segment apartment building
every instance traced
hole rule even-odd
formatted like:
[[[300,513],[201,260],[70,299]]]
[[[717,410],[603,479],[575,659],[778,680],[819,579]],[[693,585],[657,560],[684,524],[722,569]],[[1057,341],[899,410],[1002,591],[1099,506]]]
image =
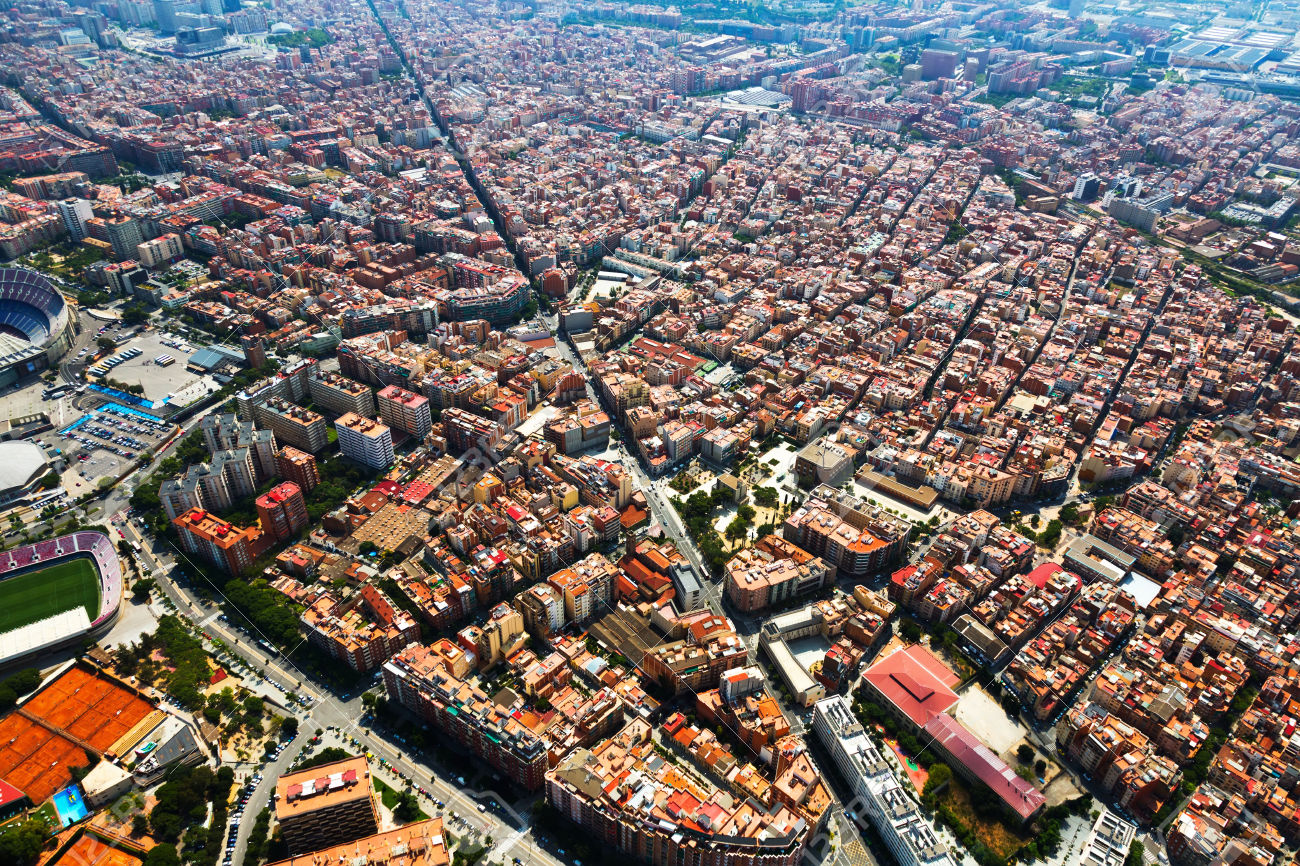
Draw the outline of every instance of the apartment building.
[[[920,805],[907,791],[899,780],[892,763],[884,758],[853,714],[846,697],[836,695],[819,700],[814,706],[813,731],[831,756],[832,762],[855,796],[855,802],[860,804],[862,816],[871,823],[899,866],[956,866],[957,861],[942,842],[922,811]]]
[[[145,241],[136,246],[136,259],[143,267],[152,269],[177,260],[185,255],[185,251],[180,236],[174,233],[167,233],[157,238]]]
[[[274,457],[279,476],[298,485],[305,495],[320,483],[319,467],[315,458],[312,454],[290,446],[285,446]]]
[[[1113,796],[1121,807],[1140,820],[1149,820],[1178,789],[1182,778],[1181,770],[1175,762],[1157,752],[1154,744],[1141,731],[1108,712],[1101,704],[1088,702],[1071,709],[1056,726],[1057,747],[1069,761],[1083,769],[1107,795]]]
[[[609,416],[596,404],[589,400],[582,400],[566,411],[561,412],[543,427],[544,438],[555,445],[559,452],[568,455],[594,448],[604,449],[608,443],[610,424]]]
[[[296,536],[309,522],[305,499],[301,488],[292,481],[286,481],[276,486],[255,500],[255,504],[263,532],[267,533],[276,543],[285,542]]]
[[[594,553],[570,567],[551,574],[547,581],[563,598],[566,619],[571,622],[584,622],[609,612],[613,601],[614,585],[619,575],[618,569],[601,554]]]
[[[255,423],[272,431],[278,440],[314,454],[328,445],[328,430],[325,418],[318,413],[289,402],[283,398],[273,397],[252,407],[252,415]]]
[[[696,697],[696,710],[702,723],[722,724],[752,752],[768,763],[774,761],[774,745],[790,732],[789,724],[776,701],[765,688],[761,670],[754,666],[727,670],[721,677],[718,689],[699,693]]]
[[[257,487],[257,474],[248,448],[217,452],[207,464],[191,464],[180,478],[169,478],[160,485],[159,495],[165,514],[173,520],[182,513],[193,508],[202,508],[206,510],[226,510],[239,500],[253,495]]]
[[[541,583],[533,586],[516,596],[514,601],[521,613],[526,630],[540,640],[545,640],[563,627],[566,621],[564,599],[561,593],[549,584]]]
[[[375,670],[388,659],[419,639],[419,625],[410,614],[394,605],[390,599],[372,585],[366,583],[353,598],[344,603],[327,593],[320,596],[303,612],[301,619],[310,642],[329,656],[345,664],[354,671],[367,672]]]
[[[378,405],[379,415],[389,427],[403,431],[420,443],[430,433],[432,426],[431,404],[427,397],[390,384],[378,392]]]
[[[795,866],[801,859],[816,822],[772,796],[769,804],[693,781],[655,753],[648,724],[638,718],[613,737],[590,748],[577,748],[568,753],[546,777],[546,801],[592,838],[603,840],[607,847],[622,857],[653,866],[725,866],[742,862],[751,866]],[[658,809],[646,809],[642,803],[662,803],[677,820],[664,820]]]
[[[413,645],[384,664],[384,682],[388,698],[435,727],[446,736],[527,790],[534,791],[542,788],[548,765],[546,741],[494,703],[479,687],[452,674],[443,656],[432,647]]]
[[[257,527],[243,528],[237,527],[200,508],[192,508],[171,521],[177,530],[182,549],[215,565],[232,575],[238,575],[250,566],[269,546],[268,537]]]
[[[246,448],[250,451],[258,484],[276,476],[277,466],[275,461],[276,443],[273,430],[257,429],[252,421],[241,421],[234,413],[223,413],[204,417],[200,424],[205,443],[210,453]]]
[[[291,854],[297,856],[348,843],[379,832],[379,821],[367,759],[359,756],[280,776],[276,784],[275,811],[282,838]]]
[[[87,222],[94,216],[91,202],[81,198],[68,198],[58,202],[57,208],[72,241],[79,242],[87,237]]]
[[[450,450],[456,453],[462,453],[472,448],[483,450],[496,447],[505,431],[500,424],[483,417],[452,406],[443,412],[441,419]]]
[[[329,863],[347,863],[351,866],[397,866],[396,858],[400,858],[400,866],[446,866],[451,860],[448,850],[448,837],[444,830],[443,819],[435,817],[316,851],[311,854],[293,857],[279,862],[273,866],[322,866]]]
[[[317,369],[314,375],[308,378],[308,389],[313,401],[318,405],[337,415],[351,413],[372,418],[376,413],[374,395],[369,386],[340,374]]]
[[[386,468],[394,462],[394,453],[391,430],[386,424],[349,412],[338,418],[335,423],[339,447],[344,455],[358,463],[377,470]]]
[[[835,571],[822,560],[786,542],[779,548],[763,539],[758,546],[740,551],[727,562],[724,583],[726,595],[741,611],[749,612],[763,609],[826,586],[833,578]],[[790,550],[794,555],[781,555],[780,550]]]
[[[788,541],[824,560],[846,574],[860,576],[883,569],[904,554],[911,529],[911,524],[866,501],[821,484],[816,488],[800,508],[788,517],[782,527],[782,536]]]
[[[641,665],[646,675],[679,694],[716,688],[723,673],[730,669],[744,664],[748,657],[744,643],[732,630],[729,620],[721,616],[712,615],[691,624],[684,639],[667,642],[653,649],[643,657]]]

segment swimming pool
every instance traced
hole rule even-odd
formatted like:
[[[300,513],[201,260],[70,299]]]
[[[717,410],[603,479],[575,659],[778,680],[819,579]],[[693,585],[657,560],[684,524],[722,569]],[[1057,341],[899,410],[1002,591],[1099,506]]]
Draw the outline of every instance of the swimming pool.
[[[62,826],[67,827],[85,818],[89,814],[78,785],[72,785],[55,794],[53,798],[54,804]]]

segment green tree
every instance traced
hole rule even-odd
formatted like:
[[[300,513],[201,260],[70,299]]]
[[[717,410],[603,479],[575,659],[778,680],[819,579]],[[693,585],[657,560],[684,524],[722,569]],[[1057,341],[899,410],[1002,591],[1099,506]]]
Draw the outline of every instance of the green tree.
[[[421,814],[417,797],[410,790],[404,790],[398,794],[398,800],[393,811],[395,817],[404,822],[411,822],[417,820]]]
[[[35,863],[44,847],[50,829],[44,820],[35,817],[6,825],[0,832],[0,863],[11,864],[15,866],[28,866]]]
[[[328,747],[320,751],[314,755],[302,761],[299,765],[298,769],[306,769],[343,760],[353,756],[347,751],[337,747]]]
[[[1017,760],[1022,764],[1029,764],[1034,759],[1034,749],[1029,745],[1025,743],[1021,743],[1016,750]]]
[[[928,802],[932,802],[939,792],[951,781],[953,773],[950,767],[943,763],[937,763],[930,766],[928,770],[928,777],[921,796]]]
[[[142,578],[135,581],[132,587],[132,599],[137,602],[143,603],[148,601],[152,592],[157,586],[156,582],[151,578]]]

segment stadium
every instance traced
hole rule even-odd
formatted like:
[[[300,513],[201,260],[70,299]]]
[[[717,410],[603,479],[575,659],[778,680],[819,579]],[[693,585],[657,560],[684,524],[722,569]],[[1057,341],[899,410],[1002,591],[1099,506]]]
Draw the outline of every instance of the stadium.
[[[75,318],[61,293],[42,274],[23,268],[3,266],[0,270],[0,387],[8,386],[20,378],[53,367],[73,343]]]
[[[36,656],[75,644],[109,626],[116,618],[122,598],[122,573],[117,554],[109,537],[100,532],[82,531],[0,552],[0,670]]]

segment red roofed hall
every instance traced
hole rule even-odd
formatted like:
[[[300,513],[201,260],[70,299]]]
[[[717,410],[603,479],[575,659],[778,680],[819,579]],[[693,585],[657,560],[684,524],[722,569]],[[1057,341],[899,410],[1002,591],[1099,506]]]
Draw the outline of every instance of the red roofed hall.
[[[933,717],[943,713],[958,700],[953,688],[960,679],[935,656],[919,644],[895,652],[878,661],[864,672],[863,680],[871,693],[875,695],[888,710],[901,720],[906,720],[918,728],[924,727]]]
[[[924,727],[925,732],[931,736],[934,747],[947,756],[949,765],[967,780],[984,784],[1023,821],[1028,821],[1045,806],[1046,797],[1029,782],[1021,777],[1008,765],[957,720],[945,714],[940,714],[933,717]]]

